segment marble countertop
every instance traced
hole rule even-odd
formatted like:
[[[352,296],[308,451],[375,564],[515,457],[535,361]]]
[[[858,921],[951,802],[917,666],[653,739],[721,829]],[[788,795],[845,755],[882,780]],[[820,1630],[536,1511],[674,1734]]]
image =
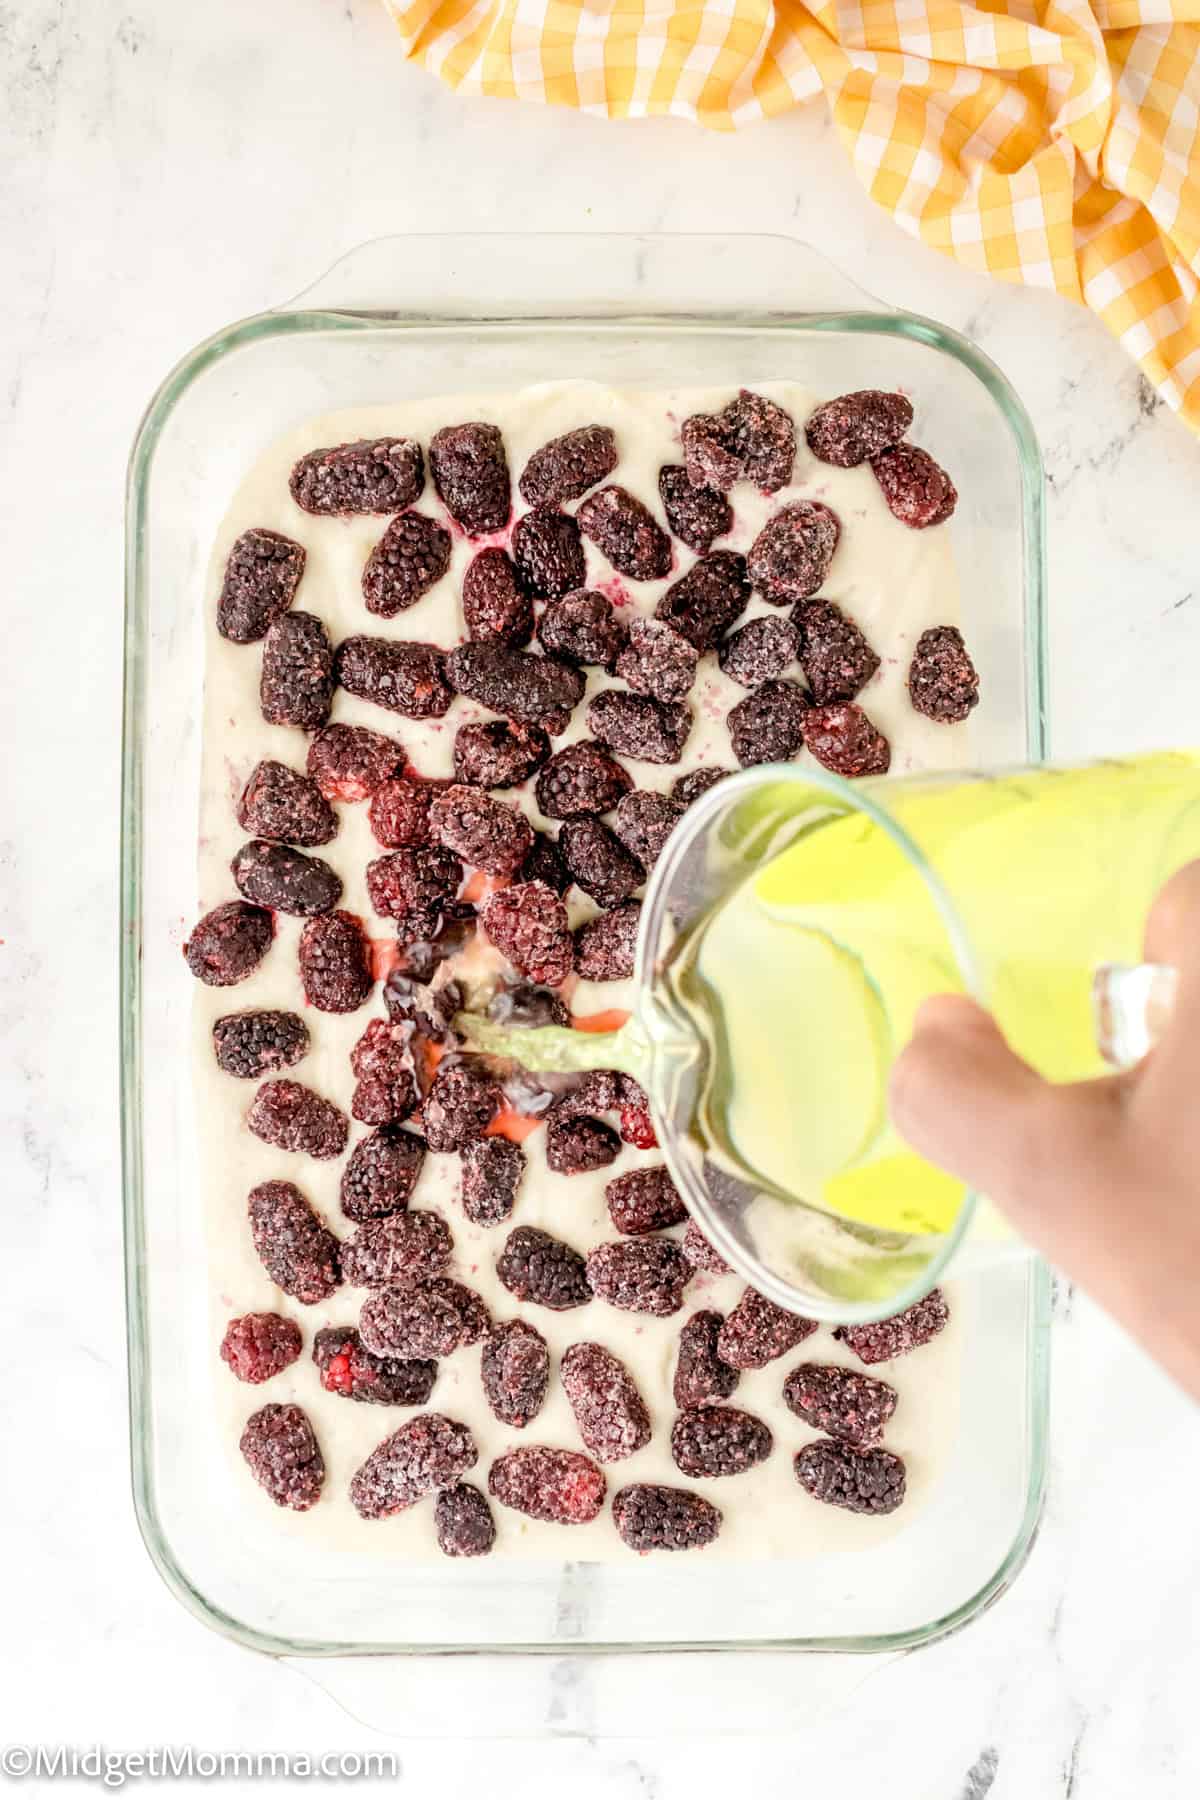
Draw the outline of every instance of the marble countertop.
[[[965,1633],[925,1652],[879,1664],[766,1658],[636,1664],[539,1661],[469,1677],[446,1663],[372,1665],[369,1680],[255,1657],[201,1628],[161,1586],[138,1539],[128,1492],[115,1065],[115,934],[123,469],[139,413],[162,375],[189,346],[225,322],[294,294],[345,248],[384,232],[451,229],[771,231],[807,238],[871,291],[966,330],[1003,366],[1033,415],[1049,470],[1052,728],[1059,755],[1194,740],[1200,614],[1196,527],[1200,452],[1091,317],[1055,299],[986,284],[910,241],[861,195],[819,106],[729,139],[673,122],[618,126],[563,113],[459,101],[406,62],[376,0],[214,0],[192,8],[139,0],[27,0],[4,14],[3,211],[8,257],[0,298],[6,476],[0,488],[8,641],[0,1013],[5,1041],[2,1157],[8,1254],[21,1296],[1,1405],[5,1448],[22,1473],[2,1491],[8,1556],[3,1734],[13,1740],[240,1749],[397,1750],[408,1792],[474,1795],[486,1759],[488,1792],[681,1799],[753,1784],[763,1797],[822,1790],[920,1800],[1152,1800],[1198,1791],[1197,1733],[1200,1427],[1196,1414],[1084,1299],[1061,1290],[1054,1330],[1053,1475],[1045,1522],[1031,1561],[1011,1593]]]

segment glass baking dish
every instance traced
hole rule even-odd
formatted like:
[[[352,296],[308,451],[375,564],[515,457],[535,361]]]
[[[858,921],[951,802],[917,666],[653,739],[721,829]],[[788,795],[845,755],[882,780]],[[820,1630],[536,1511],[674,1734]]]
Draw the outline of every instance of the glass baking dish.
[[[194,904],[202,649],[200,599],[211,540],[238,478],[269,441],[307,416],[365,402],[520,385],[569,375],[652,388],[794,379],[825,395],[863,386],[906,387],[918,408],[914,435],[952,469],[962,498],[952,523],[966,632],[987,678],[973,728],[979,762],[1015,764],[1045,755],[1042,467],[1028,418],[1001,373],[965,339],[929,320],[888,310],[861,293],[802,244],[772,237],[500,236],[383,239],[352,253],[292,304],[233,325],[188,354],[153,398],[134,445],[129,475],[121,938],[124,1185],[133,1485],[139,1523],[153,1562],[176,1595],[206,1623],[259,1650],[313,1656],[376,1652],[538,1652],[709,1649],[897,1650],[927,1642],[969,1620],[1009,1585],[1032,1544],[1044,1493],[1048,1388],[1048,1272],[1031,1258],[959,1285],[967,1309],[959,1434],[943,1481],[909,1527],[873,1550],[751,1564],[680,1558],[612,1565],[505,1563],[425,1566],[313,1549],[263,1517],[236,1512],[231,1468],[205,1396],[214,1364],[204,1279],[205,1246],[189,1074],[191,992],[178,953]]]

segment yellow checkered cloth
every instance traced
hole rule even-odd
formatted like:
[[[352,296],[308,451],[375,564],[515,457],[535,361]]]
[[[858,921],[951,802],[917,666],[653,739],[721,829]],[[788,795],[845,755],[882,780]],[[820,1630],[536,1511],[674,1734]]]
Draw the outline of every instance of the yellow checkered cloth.
[[[566,105],[612,117],[672,114],[730,130],[783,111],[823,91],[863,185],[908,229],[973,269],[1058,291],[1095,309],[1171,406],[1200,431],[1200,0],[892,0],[845,0],[808,7],[783,0],[425,0],[385,0],[410,56],[461,92]]]

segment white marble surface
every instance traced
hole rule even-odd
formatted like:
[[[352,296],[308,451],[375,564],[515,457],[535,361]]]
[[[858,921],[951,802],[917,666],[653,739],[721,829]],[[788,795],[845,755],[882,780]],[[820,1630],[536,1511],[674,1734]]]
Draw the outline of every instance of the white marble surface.
[[[967,329],[1002,364],[1034,414],[1049,472],[1054,738],[1059,753],[1194,740],[1200,609],[1195,545],[1200,448],[1155,402],[1098,324],[1061,302],[984,284],[908,241],[860,195],[818,107],[730,140],[671,123],[620,126],[499,104],[462,104],[406,63],[375,0],[213,0],[191,7],[150,0],[29,0],[0,12],[3,273],[0,295],[5,450],[0,515],[5,561],[2,992],[4,1261],[17,1280],[5,1313],[2,1510],[8,1547],[0,1737],[137,1747],[164,1741],[216,1748],[399,1749],[408,1792],[467,1796],[486,1766],[488,1792],[673,1799],[752,1785],[764,1797],[826,1790],[907,1800],[1153,1800],[1197,1791],[1198,1416],[1082,1299],[1062,1305],[1056,1325],[1053,1486],[1039,1545],[1014,1591],[962,1637],[882,1667],[856,1665],[854,1705],[832,1699],[823,1665],[764,1657],[720,1699],[729,1665],[528,1663],[465,1695],[457,1730],[495,1732],[494,1744],[455,1743],[452,1666],[376,1667],[366,1716],[390,1720],[390,1736],[343,1712],[317,1678],[235,1648],[189,1619],[157,1581],[138,1539],[128,1495],[116,1107],[115,919],[123,468],[140,410],[167,366],[211,329],[297,291],[341,250],[380,232],[452,228],[767,230],[806,236],[873,291]]]

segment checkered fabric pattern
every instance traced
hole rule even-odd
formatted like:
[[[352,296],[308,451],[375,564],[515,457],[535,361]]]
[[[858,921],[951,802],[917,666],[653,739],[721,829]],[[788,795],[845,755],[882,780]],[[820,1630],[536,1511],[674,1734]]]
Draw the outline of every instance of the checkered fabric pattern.
[[[726,131],[778,113],[823,92],[862,183],[907,229],[974,269],[1058,291],[1096,310],[1172,407],[1200,429],[1200,0],[835,0],[806,7],[788,0],[432,0],[385,0],[410,56],[462,92],[565,105],[612,117],[673,114]]]

